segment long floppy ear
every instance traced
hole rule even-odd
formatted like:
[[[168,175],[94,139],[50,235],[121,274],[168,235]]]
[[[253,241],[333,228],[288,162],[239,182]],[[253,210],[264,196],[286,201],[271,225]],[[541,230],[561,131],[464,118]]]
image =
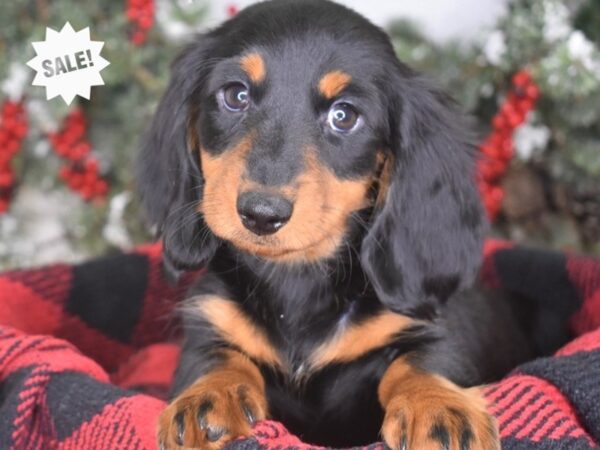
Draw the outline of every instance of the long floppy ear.
[[[390,139],[391,153],[388,157],[391,172],[387,195],[375,215],[370,229],[362,244],[361,262],[381,301],[394,311],[422,316],[433,316],[438,307],[454,293],[472,283],[480,265],[483,235],[486,227],[475,179],[475,153],[466,124],[449,99],[422,79],[406,70],[399,68],[390,106],[391,135]]]
[[[165,266],[169,269],[189,269],[198,267],[210,259],[218,245],[217,240],[208,229],[197,209],[202,196],[203,182],[197,150],[191,147],[196,138],[189,133],[196,133],[195,112],[198,94],[209,72],[207,61],[211,46],[211,38],[203,35],[197,41],[187,47],[174,62],[169,84],[155,114],[152,122],[144,137],[141,150],[136,163],[136,174],[143,205],[150,222],[157,227],[157,233],[163,237]]]

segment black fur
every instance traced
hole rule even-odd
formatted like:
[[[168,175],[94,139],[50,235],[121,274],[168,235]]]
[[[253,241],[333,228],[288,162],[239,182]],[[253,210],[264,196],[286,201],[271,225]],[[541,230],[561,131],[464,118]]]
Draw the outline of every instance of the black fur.
[[[205,266],[209,269],[189,295],[215,294],[235,300],[292,366],[292,374],[288,377],[268,367],[260,367],[266,380],[270,413],[307,441],[341,447],[376,441],[383,416],[375,394],[380,377],[394,358],[406,352],[419,367],[445,376],[462,385],[474,385],[497,378],[534,351],[512,311],[519,306],[498,298],[483,298],[479,290],[470,290],[479,267],[485,224],[475,182],[473,148],[467,126],[450,100],[430,83],[397,60],[386,34],[355,13],[326,0],[280,0],[264,2],[248,8],[219,28],[195,39],[175,62],[170,83],[146,137],[137,166],[141,192],[148,215],[163,237],[166,263],[177,270]],[[302,170],[299,150],[309,143],[318,148],[321,161],[340,179],[351,179],[375,172],[377,152],[384,148],[393,164],[392,179],[383,208],[367,209],[349,217],[346,238],[335,255],[317,263],[293,265],[266,261],[216,237],[195,208],[202,199],[204,181],[197,150],[188,146],[188,122],[206,149],[217,156],[251,130],[258,130],[257,143],[248,156],[248,176],[257,182],[275,187],[289,182]],[[385,309],[430,322],[402,332],[392,344],[349,363],[329,366],[308,378],[304,372],[307,356],[330,335],[340,321],[357,322]],[[219,362],[219,349],[227,346],[207,322],[183,309],[185,343],[173,390],[176,395]],[[322,118],[330,105],[313,89],[323,72],[341,68],[352,75],[353,89],[345,95],[358,107],[365,124],[351,136],[340,136],[324,128]],[[215,95],[224,83],[242,78],[236,59],[246,50],[259,50],[266,58],[267,78],[251,95],[257,107],[241,119],[219,109]]]
[[[392,119],[391,148],[395,150],[393,176],[386,203],[376,218],[362,245],[362,265],[372,282],[381,301],[392,310],[403,313],[415,310],[429,315],[454,293],[472,284],[480,262],[482,237],[485,229],[478,192],[475,184],[472,145],[464,121],[447,98],[400,64],[396,64],[395,76],[390,82],[394,88],[390,112]]]
[[[191,103],[210,72],[210,67],[204,64],[211,54],[211,38],[205,37],[201,43],[193,44],[183,51],[173,64],[171,80],[145,137],[136,167],[136,171],[140,192],[148,218],[157,228],[158,234],[163,236],[166,266],[172,270],[193,268],[205,263],[211,258],[218,244],[207,231],[201,216],[194,220],[196,205],[202,194],[202,177],[197,162],[193,160],[194,156],[188,151],[187,130]],[[189,245],[194,241],[198,245]]]

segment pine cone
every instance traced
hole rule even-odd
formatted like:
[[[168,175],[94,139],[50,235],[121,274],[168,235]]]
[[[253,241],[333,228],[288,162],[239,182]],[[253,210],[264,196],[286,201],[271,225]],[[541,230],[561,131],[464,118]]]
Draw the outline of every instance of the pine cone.
[[[527,167],[523,166],[513,166],[509,171],[503,180],[502,185],[505,192],[502,209],[507,219],[512,222],[518,222],[538,216],[547,209],[547,204],[545,196],[543,184],[539,177],[534,171]]]
[[[579,225],[581,230],[582,237],[586,244],[590,245],[594,245],[600,242],[600,189],[589,189],[584,191],[571,193],[570,197],[569,208]]]

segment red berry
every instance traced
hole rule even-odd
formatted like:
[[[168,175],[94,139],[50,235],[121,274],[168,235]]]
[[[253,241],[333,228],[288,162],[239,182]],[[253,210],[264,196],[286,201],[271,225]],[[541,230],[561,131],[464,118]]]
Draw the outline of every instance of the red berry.
[[[131,39],[132,43],[137,46],[142,45],[145,41],[145,34],[139,31],[136,31],[132,34]]]
[[[84,172],[83,177],[83,182],[86,186],[90,186],[94,184],[96,180],[96,174],[92,172]]]
[[[97,160],[93,158],[90,158],[85,161],[85,170],[88,171],[93,172],[97,172],[98,168],[98,162]]]
[[[20,138],[24,137],[27,133],[28,129],[28,125],[24,122],[19,122],[16,126],[14,131],[16,135]]]
[[[97,183],[96,188],[99,195],[104,195],[106,194],[108,190],[108,186],[107,182],[103,180],[99,180]]]
[[[486,160],[481,160],[478,166],[478,171],[482,178],[484,180],[488,182],[494,180],[496,176],[496,171],[492,159],[484,159]]]
[[[71,129],[69,128],[64,130],[61,134],[61,142],[65,144],[70,146],[73,143],[78,139],[78,135]]]
[[[86,201],[90,200],[93,195],[93,191],[92,190],[89,186],[86,185],[81,187],[80,192],[82,196]]]
[[[23,111],[22,110],[17,102],[6,101],[3,106],[3,116],[13,116],[18,114]]]
[[[514,74],[512,80],[513,84],[517,87],[524,88],[532,81],[531,76],[527,71],[523,70]]]
[[[500,114],[504,116],[507,119],[509,115],[513,114],[515,109],[513,103],[509,102],[504,102],[500,108]]]
[[[69,178],[69,183],[72,188],[76,190],[82,187],[84,183],[84,179],[81,175],[73,172]]]
[[[5,172],[0,172],[0,188],[6,188],[12,186],[14,182],[14,176],[12,172],[13,171],[7,171]]]
[[[503,115],[498,113],[493,117],[492,122],[494,128],[497,129],[501,129],[507,126],[507,123],[504,116]]]
[[[530,85],[526,88],[525,93],[527,97],[533,100],[537,100],[539,97],[539,88],[535,85]]]
[[[153,17],[148,15],[144,15],[139,19],[138,24],[141,29],[146,30],[152,27],[153,21]]]
[[[512,141],[510,146],[506,146],[502,148],[499,157],[505,161],[507,162],[511,160],[513,158],[514,154],[514,147],[512,143]]]
[[[20,145],[20,140],[13,138],[11,138],[5,143],[4,148],[8,155],[13,156],[18,152]]]
[[[507,116],[507,122],[509,123],[510,127],[514,129],[524,121],[524,116],[521,112],[514,111],[508,115]]]
[[[83,141],[76,145],[77,150],[81,153],[81,154],[86,155],[91,151],[91,146],[88,142],[84,141]]]
[[[500,202],[502,201],[504,197],[504,193],[503,189],[498,186],[491,188],[490,195],[490,197],[496,202]]]
[[[504,103],[509,103],[514,109],[518,103],[521,99],[521,97],[522,96],[518,95],[518,92],[513,91],[509,92],[504,101]]]
[[[127,8],[126,11],[126,17],[131,20],[134,20],[137,16],[138,13],[136,9],[131,8]]]
[[[5,116],[2,121],[3,125],[4,128],[9,131],[12,132],[18,123],[17,119],[13,116]]]
[[[524,97],[526,98],[522,99],[519,105],[519,108],[522,112],[527,113],[534,109],[535,104],[535,100],[528,97]]]
[[[227,8],[227,15],[230,17],[232,17],[236,15],[239,11],[238,7],[236,5],[232,4],[230,4]]]

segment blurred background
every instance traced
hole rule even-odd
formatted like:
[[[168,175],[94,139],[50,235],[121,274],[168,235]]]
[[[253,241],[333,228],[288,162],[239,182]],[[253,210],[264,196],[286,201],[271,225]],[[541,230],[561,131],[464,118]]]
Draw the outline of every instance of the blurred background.
[[[169,63],[192,34],[216,25],[253,1],[163,0],[14,0],[0,4],[0,268],[32,266],[57,261],[72,262],[130,247],[153,239],[142,221],[131,168],[141,132],[148,122],[167,81]],[[390,32],[399,57],[436,80],[475,118],[479,135],[479,185],[493,228],[494,235],[533,245],[600,255],[600,2],[596,0],[430,0],[426,2],[339,0],[367,16]],[[60,97],[46,102],[44,88],[31,86],[34,72],[24,64],[35,55],[30,42],[44,40],[46,25],[59,31],[67,20],[77,30],[90,26],[92,40],[106,41],[101,55],[112,64],[101,72],[106,85],[92,88],[91,101],[80,99],[68,107]]]

